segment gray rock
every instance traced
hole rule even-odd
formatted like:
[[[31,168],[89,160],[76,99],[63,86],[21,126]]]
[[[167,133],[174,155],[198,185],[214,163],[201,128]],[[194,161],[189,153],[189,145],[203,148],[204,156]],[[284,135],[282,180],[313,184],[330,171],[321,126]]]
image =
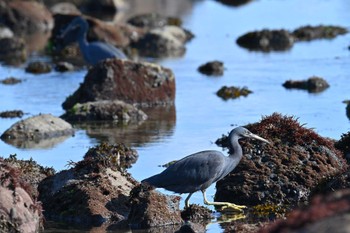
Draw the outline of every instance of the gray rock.
[[[74,131],[71,125],[67,122],[61,119],[62,118],[55,117],[50,114],[40,114],[20,121],[14,124],[1,135],[1,139],[7,142],[14,140],[29,140],[40,141],[41,139],[45,139],[58,137],[66,135],[73,135]]]
[[[73,108],[67,111],[62,117],[64,119],[68,121],[88,121],[95,120],[93,121],[100,120],[112,120],[118,122],[129,123],[127,122],[133,123],[146,120],[147,116],[143,111],[138,109],[132,105],[118,100],[111,101],[107,100],[100,101],[90,102],[80,104],[76,104]]]

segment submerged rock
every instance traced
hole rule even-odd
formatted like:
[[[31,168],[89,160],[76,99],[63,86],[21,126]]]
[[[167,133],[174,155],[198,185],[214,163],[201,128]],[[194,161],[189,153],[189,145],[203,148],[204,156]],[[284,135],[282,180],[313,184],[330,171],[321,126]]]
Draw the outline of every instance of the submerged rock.
[[[23,111],[19,110],[11,110],[13,111],[8,111],[0,112],[0,118],[14,118],[19,117],[20,119],[23,115],[24,114]]]
[[[265,52],[274,51],[281,51],[289,49],[293,46],[294,42],[294,37],[286,30],[269,30],[265,29],[265,30],[250,32],[245,34],[241,36],[236,40],[237,44],[245,48],[252,50],[256,50]]]
[[[22,80],[20,79],[18,79],[14,77],[10,77],[0,80],[1,83],[7,85],[12,85],[17,84],[22,82]]]
[[[262,148],[254,142],[241,141],[245,155],[234,171],[216,184],[217,191],[215,195],[215,201],[227,201],[239,204],[250,206],[269,203],[274,204],[281,204],[287,206],[293,206],[307,201],[312,190],[328,177],[332,177],[346,170],[348,166],[341,153],[334,146],[333,141],[322,137],[317,134],[312,130],[304,127],[298,123],[296,119],[275,113],[275,114],[265,117],[258,123],[250,124],[246,126],[251,132],[256,132],[261,136],[273,143]],[[219,142],[224,146],[226,136]]]
[[[67,110],[71,108],[77,103],[83,103],[92,101],[107,100],[120,100],[130,104],[134,104],[148,107],[158,105],[173,105],[175,96],[175,78],[173,72],[169,69],[150,63],[141,63],[117,59],[108,59],[91,68],[85,77],[84,81],[71,97],[70,95],[63,104],[63,108]]]
[[[232,86],[230,87],[224,86],[218,90],[216,94],[220,97],[225,100],[229,99],[233,99],[238,98],[242,96],[246,96],[245,97],[252,93],[252,91],[245,87],[241,88]]]
[[[131,190],[137,183],[125,170],[122,166],[122,161],[134,156],[138,153],[137,152],[120,144],[114,145],[102,144],[89,150],[82,161],[76,163],[72,162],[70,164],[73,168],[59,172],[53,176],[47,178],[40,183],[39,188],[40,195],[39,199],[43,204],[45,218],[49,220],[60,221],[80,224],[88,227],[121,222],[126,219],[130,211],[129,204],[129,194]]]
[[[147,115],[143,111],[138,109],[132,105],[118,100],[111,101],[105,100],[100,100],[102,101],[88,102],[80,104],[79,103],[75,104],[73,108],[67,111],[62,117],[64,119],[68,121],[86,121],[107,120],[111,120],[116,122],[129,123],[136,123],[147,119]]]
[[[337,26],[333,26],[329,25],[327,26],[321,25],[317,26],[313,26],[307,25],[309,26],[305,26],[298,28],[292,32],[293,36],[299,41],[308,41],[316,39],[331,39],[336,37],[336,36],[345,34],[349,31],[346,28]]]
[[[29,63],[25,70],[27,71],[25,72],[37,74],[47,73],[51,72],[52,69],[50,64],[49,63],[37,61],[38,62],[33,62]]]
[[[308,92],[313,93],[318,93],[323,91],[329,87],[329,85],[327,82],[327,81],[320,77],[314,76],[312,77],[311,77],[306,80],[299,81],[289,80],[284,83],[283,86],[288,89],[292,89],[292,88],[308,90]]]
[[[35,198],[31,196],[33,188],[27,183],[23,179],[26,174],[23,174],[21,169],[0,158],[0,226],[1,232],[25,232],[32,233],[39,232],[43,225],[43,219],[41,203],[36,202]]]
[[[350,228],[350,189],[343,189],[327,195],[314,196],[309,205],[303,208],[297,209],[288,214],[287,218],[278,220],[264,227],[257,232],[262,233],[291,232],[300,233],[304,232],[313,233],[324,233],[331,232],[338,233],[347,232]]]
[[[213,62],[208,62],[202,65],[198,68],[198,71],[204,74],[208,75],[219,76],[223,75],[224,70],[224,66],[223,62],[217,61],[211,61]]]
[[[150,190],[150,187],[145,185],[139,185],[134,188],[130,193],[131,203],[131,209],[130,213],[128,217],[128,221],[131,227],[135,229],[140,228],[147,228],[164,226],[169,225],[175,225],[182,224],[183,222],[179,208],[180,196],[171,196],[162,194],[159,192],[154,190]]]

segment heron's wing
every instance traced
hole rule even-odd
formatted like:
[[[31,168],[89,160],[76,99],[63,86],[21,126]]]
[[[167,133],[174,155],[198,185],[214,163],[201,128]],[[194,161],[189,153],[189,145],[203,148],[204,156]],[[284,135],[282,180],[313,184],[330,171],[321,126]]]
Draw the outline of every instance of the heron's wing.
[[[144,181],[149,183],[157,187],[161,187],[175,192],[182,193],[194,192],[208,187],[217,180],[217,177],[221,176],[225,163],[225,156],[221,153],[217,151],[204,151],[193,154],[182,159],[173,164],[161,173],[145,180]]]

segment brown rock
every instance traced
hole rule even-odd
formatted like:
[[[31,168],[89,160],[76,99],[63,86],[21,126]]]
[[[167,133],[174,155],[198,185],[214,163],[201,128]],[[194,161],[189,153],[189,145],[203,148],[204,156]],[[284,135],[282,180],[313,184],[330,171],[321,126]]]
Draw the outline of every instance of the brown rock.
[[[50,64],[46,62],[42,62],[39,61],[35,62],[30,62],[26,68],[26,72],[31,73],[38,74],[47,73],[51,72],[52,69]]]
[[[23,111],[19,110],[11,110],[13,111],[8,111],[0,112],[0,118],[13,118],[17,117],[21,118],[23,115],[24,114]]]
[[[91,101],[106,100],[121,100],[127,103],[145,106],[164,105],[171,105],[174,103],[175,93],[175,78],[171,70],[151,63],[139,63],[126,60],[112,59],[107,59],[90,69],[83,82],[75,93],[66,99],[62,106],[66,110],[71,108],[77,103],[83,103]]]
[[[162,194],[154,190],[149,190],[150,187],[146,187],[145,185],[139,185],[134,188],[130,193],[131,203],[131,209],[130,213],[128,217],[128,221],[132,228],[147,228],[163,226],[170,225],[175,225],[182,224],[183,222],[179,208],[180,197],[176,196],[170,196]]]
[[[218,90],[216,94],[220,97],[225,100],[231,99],[235,99],[240,97],[243,96],[245,97],[252,93],[253,92],[246,87],[241,88],[233,86],[230,87],[224,86]]]
[[[223,179],[216,184],[217,191],[215,197],[215,201],[226,201],[250,206],[269,203],[289,205],[292,206],[300,203],[307,202],[311,191],[314,188],[327,177],[335,176],[345,170],[348,166],[341,153],[334,146],[333,141],[318,135],[313,131],[302,126],[292,117],[283,116],[276,113],[263,118],[259,123],[252,124],[245,126],[252,132],[257,132],[261,136],[269,140],[273,144],[262,147],[245,141],[241,143],[245,151],[245,155],[236,169]]]
[[[330,26],[332,25],[327,26],[323,25],[315,26],[311,26],[307,25],[309,26],[304,26],[297,29],[293,31],[293,34],[298,41],[308,41],[316,39],[330,39],[336,37],[336,36],[345,34],[349,31],[346,28],[337,26]]]
[[[22,80],[20,79],[18,79],[14,77],[9,77],[7,78],[6,78],[2,80],[0,80],[1,83],[7,85],[12,85],[17,84],[22,82]]]
[[[321,77],[313,76],[305,80],[299,81],[289,80],[284,83],[283,86],[288,89],[294,88],[299,89],[304,89],[311,93],[316,93],[321,92],[328,88],[329,86],[328,82]]]
[[[103,144],[89,150],[83,160],[77,163],[71,163],[74,167],[68,170],[64,170],[51,177],[46,179],[40,183],[39,188],[40,195],[39,198],[43,205],[45,217],[50,220],[69,222],[82,224],[87,227],[92,226],[101,226],[103,223],[108,224],[116,223],[126,219],[129,212],[129,194],[131,190],[137,182],[120,166],[120,163],[127,154],[137,153],[133,150],[119,145],[114,146]]]

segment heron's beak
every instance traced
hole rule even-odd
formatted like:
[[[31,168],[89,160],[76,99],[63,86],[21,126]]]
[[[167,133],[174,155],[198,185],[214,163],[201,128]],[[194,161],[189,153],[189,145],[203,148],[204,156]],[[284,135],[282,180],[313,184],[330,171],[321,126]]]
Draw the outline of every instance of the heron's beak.
[[[252,134],[249,135],[250,138],[254,138],[254,139],[262,141],[269,144],[271,143],[267,140],[259,136],[252,133]]]

